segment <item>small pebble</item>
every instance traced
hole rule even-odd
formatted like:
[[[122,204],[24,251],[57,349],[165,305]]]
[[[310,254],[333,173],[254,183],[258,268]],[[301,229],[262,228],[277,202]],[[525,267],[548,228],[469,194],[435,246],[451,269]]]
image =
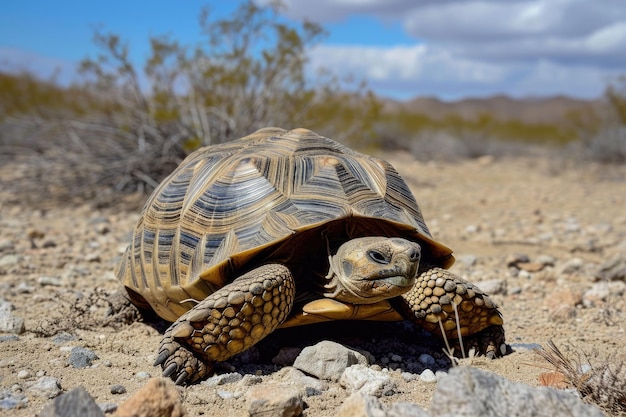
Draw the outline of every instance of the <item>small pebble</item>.
[[[99,403],[98,406],[102,411],[103,413],[108,414],[114,413],[117,409],[118,408],[118,404],[114,403]]]
[[[428,383],[432,383],[437,382],[437,378],[435,374],[432,370],[428,369],[425,369],[419,376],[420,380],[423,382]]]
[[[15,334],[12,334],[8,335],[0,335],[0,342],[4,342],[15,341],[21,340],[18,338],[20,337]]]
[[[240,373],[234,372],[235,373],[230,373],[215,375],[202,382],[203,385],[211,386],[228,384],[233,383],[240,381],[244,377]]]
[[[11,240],[7,239],[2,239],[4,240],[0,240],[0,252],[13,250],[14,248],[14,244]]]
[[[5,255],[0,258],[0,267],[8,267],[13,266],[19,263],[21,259],[22,258],[18,255]]]
[[[53,343],[58,344],[63,344],[72,341],[74,341],[78,338],[75,336],[65,332],[61,332],[53,337],[52,339]]]
[[[111,394],[123,394],[127,392],[126,388],[122,385],[116,384],[118,385],[115,385],[111,386],[110,390]]]
[[[401,375],[404,380],[408,382],[415,380],[418,378],[418,375],[408,372],[402,372]]]
[[[32,377],[33,375],[33,373],[29,370],[22,370],[17,373],[18,379],[27,379]]]
[[[85,256],[85,261],[90,262],[100,262],[101,260],[101,258],[99,254],[97,253],[90,253]]]
[[[231,392],[232,391],[220,390],[216,390],[216,393],[220,398],[225,400],[226,399],[235,398],[241,395],[242,394]]]
[[[147,379],[151,377],[151,376],[148,372],[140,371],[135,374],[136,378],[141,379]]]
[[[401,356],[396,354],[392,354],[390,358],[392,362],[402,362],[402,358]]]
[[[75,347],[71,349],[69,358],[68,359],[68,364],[77,369],[90,367],[93,361],[99,359],[97,355],[92,351],[88,349],[80,347]]]
[[[58,379],[51,377],[41,377],[32,385],[28,388],[28,392],[36,396],[40,397],[44,397],[50,399],[54,398],[59,395],[62,391],[61,385]]]
[[[447,376],[449,374],[445,371],[441,370],[437,370],[435,373],[435,374],[437,381],[439,381],[443,378]]]
[[[419,362],[425,365],[433,365],[435,364],[435,360],[431,355],[425,354],[421,354],[418,359]]]
[[[28,294],[32,293],[35,289],[27,283],[25,282],[20,282],[16,288],[15,289],[16,293],[21,294]]]
[[[40,285],[45,286],[49,286],[60,287],[64,284],[62,284],[62,279],[59,277],[42,276],[37,279],[37,281]]]

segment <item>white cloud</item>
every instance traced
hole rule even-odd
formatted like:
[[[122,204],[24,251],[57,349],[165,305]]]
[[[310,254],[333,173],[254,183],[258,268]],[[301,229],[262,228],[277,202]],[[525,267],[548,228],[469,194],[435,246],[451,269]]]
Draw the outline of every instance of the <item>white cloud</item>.
[[[408,98],[418,95],[437,95],[450,100],[467,96],[482,96],[506,93],[518,97],[566,94],[582,97],[596,97],[601,93],[609,78],[618,74],[591,67],[571,67],[543,60],[527,64],[495,63],[490,61],[474,60],[454,55],[447,50],[425,45],[406,46],[389,48],[379,47],[334,46],[327,45],[315,48],[310,55],[310,67],[315,68],[328,68],[341,77],[351,75],[358,79],[367,79],[371,88],[386,95],[402,98]]]
[[[312,66],[322,65],[340,73],[344,72],[369,79],[372,86],[413,94],[435,93],[436,88],[443,88],[449,94],[485,94],[503,92],[518,95],[566,94],[589,97],[599,95],[610,78],[626,71],[626,6],[623,0],[390,0],[385,2],[369,0],[320,0],[313,2],[287,0],[287,15],[294,18],[306,17],[323,23],[340,21],[351,15],[368,15],[385,22],[400,21],[408,35],[415,39],[415,44],[391,47],[375,47],[360,45],[357,38],[352,45],[322,45],[312,52]]]

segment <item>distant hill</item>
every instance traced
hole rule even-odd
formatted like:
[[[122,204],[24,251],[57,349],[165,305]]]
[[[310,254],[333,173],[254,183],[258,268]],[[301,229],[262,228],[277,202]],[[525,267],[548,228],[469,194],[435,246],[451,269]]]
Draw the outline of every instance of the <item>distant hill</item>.
[[[576,112],[590,112],[601,104],[601,100],[587,100],[558,96],[546,98],[538,98],[516,99],[505,96],[500,95],[487,98],[471,98],[454,101],[445,101],[432,97],[419,97],[406,101],[383,100],[383,111],[391,113],[402,111],[423,114],[437,121],[451,115],[457,115],[467,119],[472,119],[486,113],[499,120],[518,120],[528,123],[557,123],[566,121],[569,113]]]

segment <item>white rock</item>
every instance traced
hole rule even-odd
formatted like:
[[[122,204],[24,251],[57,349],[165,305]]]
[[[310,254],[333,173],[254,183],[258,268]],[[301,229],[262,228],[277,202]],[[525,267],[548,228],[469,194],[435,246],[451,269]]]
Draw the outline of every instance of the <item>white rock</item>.
[[[379,397],[386,395],[392,395],[395,391],[397,387],[395,383],[388,374],[374,370],[364,365],[354,365],[345,369],[339,382],[344,387],[353,391],[357,391],[363,394]]]
[[[432,383],[437,382],[437,378],[435,374],[432,370],[428,369],[425,369],[420,375],[419,377],[422,382],[428,383]]]
[[[58,379],[51,377],[47,377],[45,376],[40,378],[33,384],[28,388],[28,392],[35,396],[48,398],[50,399],[54,398],[60,394],[62,390],[61,385]]]

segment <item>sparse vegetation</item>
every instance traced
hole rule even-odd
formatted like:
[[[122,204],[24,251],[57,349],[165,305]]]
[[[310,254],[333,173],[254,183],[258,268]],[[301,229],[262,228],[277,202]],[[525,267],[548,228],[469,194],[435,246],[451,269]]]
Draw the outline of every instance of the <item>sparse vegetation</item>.
[[[496,96],[490,104],[468,99],[465,108],[431,99],[395,104],[375,97],[364,83],[353,83],[350,90],[332,74],[332,69],[316,76],[306,73],[307,51],[324,37],[323,27],[307,21],[295,24],[281,18],[279,2],[261,7],[252,1],[244,2],[231,16],[217,19],[205,8],[199,19],[206,41],[188,47],[167,36],[150,38],[151,53],[141,68],[130,59],[130,47],[116,34],[96,32],[93,39],[102,53],[81,63],[83,78],[70,87],[59,87],[53,80],[41,81],[29,74],[0,74],[0,157],[25,159],[29,162],[15,188],[30,198],[88,199],[104,205],[119,200],[119,193],[147,194],[190,152],[200,147],[241,137],[263,126],[306,127],[367,152],[406,150],[419,160],[454,160],[484,156],[537,155],[559,150],[601,163],[626,163],[626,77],[609,86],[602,103],[570,104],[563,98],[529,101],[525,108],[536,117],[514,117],[519,109],[511,99]],[[549,106],[561,109],[571,107],[569,114],[541,114]],[[506,116],[499,109],[508,109]]]
[[[33,83],[29,77],[8,78],[8,83],[18,88],[23,84],[34,93],[25,102],[6,100],[12,111],[11,121],[32,130],[39,147],[30,157],[35,162],[28,183],[48,184],[63,198],[76,195],[108,202],[116,191],[145,193],[153,188],[191,151],[201,146],[227,141],[266,126],[298,127],[305,126],[341,140],[348,141],[359,133],[359,140],[367,141],[371,123],[376,117],[378,106],[376,98],[360,83],[351,91],[340,91],[338,81],[331,72],[311,82],[305,72],[306,50],[320,40],[324,33],[319,25],[305,21],[299,24],[288,23],[279,17],[277,2],[263,8],[248,0],[229,17],[217,19],[205,8],[199,21],[207,41],[190,48],[164,36],[151,39],[151,54],[141,70],[129,58],[129,46],[116,34],[95,33],[95,41],[102,53],[81,63],[81,71],[85,78],[79,85],[63,89],[43,83]],[[33,149],[25,140],[12,144],[6,137],[3,141],[8,154],[25,147]],[[12,98],[24,95],[18,89],[10,88],[6,93]],[[63,172],[54,170],[53,164],[63,166]]]
[[[626,368],[622,362],[612,360],[612,358],[596,358],[592,359],[593,355],[582,352],[574,352],[575,357],[571,358],[567,356],[555,345],[553,341],[549,341],[546,348],[538,349],[536,353],[554,367],[556,371],[562,375],[564,380],[572,387],[578,391],[582,398],[601,407],[604,411],[613,415],[626,415]]]

